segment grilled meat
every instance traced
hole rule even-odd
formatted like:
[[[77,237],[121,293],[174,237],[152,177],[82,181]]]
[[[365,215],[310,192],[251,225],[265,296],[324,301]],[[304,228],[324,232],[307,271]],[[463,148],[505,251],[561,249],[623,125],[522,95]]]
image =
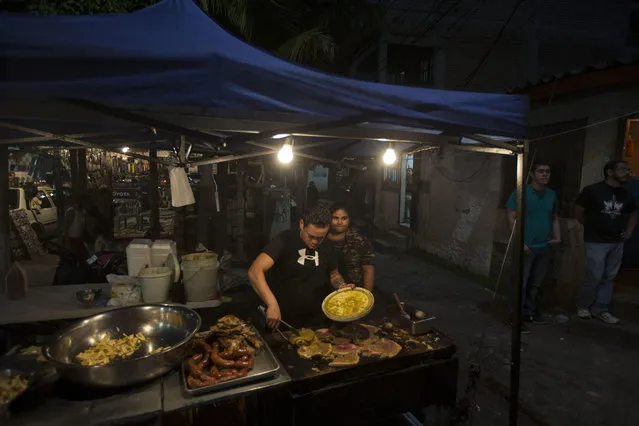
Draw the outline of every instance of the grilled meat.
[[[402,346],[391,340],[387,339],[382,339],[378,342],[370,345],[362,346],[362,355],[367,357],[380,358],[393,358],[402,350]]]
[[[188,388],[195,388],[213,385],[246,376],[254,366],[256,353],[262,345],[261,341],[253,331],[242,321],[236,317],[230,315],[221,318],[208,332],[200,333],[196,336],[192,352],[187,359],[188,374],[187,383]]]
[[[372,325],[364,324],[358,324],[358,325],[367,329],[371,335],[376,334],[381,330],[380,328]]]
[[[356,345],[352,344],[344,344],[340,345],[337,345],[333,347],[333,353],[336,355],[344,355],[353,352],[359,353],[360,351],[360,347]]]
[[[315,331],[315,334],[317,338],[321,341],[328,343],[333,343],[335,337],[332,333],[330,329],[324,328],[323,329],[319,329]]]
[[[350,351],[343,354],[335,356],[334,360],[329,363],[329,366],[334,367],[344,367],[356,365],[358,364],[360,359],[359,355],[357,351]]]
[[[294,345],[299,347],[302,346],[306,346],[310,345],[317,340],[315,333],[312,329],[303,328],[299,330],[299,334],[293,334],[291,338],[290,337],[290,342]]]
[[[306,359],[310,359],[314,358],[319,357],[327,359],[331,356],[333,350],[333,346],[331,344],[322,342],[316,340],[309,345],[305,346],[300,346],[297,350],[298,355],[302,358]]]

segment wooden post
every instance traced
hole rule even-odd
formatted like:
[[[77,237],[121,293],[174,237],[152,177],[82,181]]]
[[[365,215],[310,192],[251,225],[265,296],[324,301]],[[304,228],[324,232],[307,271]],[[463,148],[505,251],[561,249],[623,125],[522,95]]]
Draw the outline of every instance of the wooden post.
[[[0,286],[0,293],[5,293],[4,279],[8,271],[10,259],[10,253],[9,238],[10,240],[9,207],[10,203],[8,197],[10,196],[9,191],[8,164],[8,149],[7,145],[0,145],[0,167],[4,168],[4,172],[0,173],[0,206],[4,206],[0,211],[0,279],[2,283]]]
[[[245,244],[245,200],[244,196],[246,171],[248,167],[248,160],[239,160],[237,165],[236,184],[236,203],[237,224],[238,228],[237,233],[236,259],[239,261],[244,261],[246,257]]]
[[[217,184],[219,203],[219,212],[216,212],[215,217],[215,250],[218,256],[223,256],[224,250],[228,248],[227,227],[228,220],[227,216],[228,182],[228,164],[221,163],[218,167],[218,173],[215,177]]]
[[[419,207],[421,192],[421,176],[423,165],[424,152],[419,152],[413,155],[413,166],[412,183],[410,186],[411,195],[410,218],[410,227],[413,234],[419,233]]]
[[[55,190],[56,201],[57,217],[57,233],[62,236],[63,228],[63,222],[65,211],[65,207],[67,203],[64,197],[62,173],[62,167],[61,152],[59,149],[54,152],[54,162],[53,175]]]
[[[78,149],[69,149],[69,165],[70,169],[71,179],[72,192],[74,196],[80,195],[80,184],[78,181]]]
[[[87,149],[78,149],[77,152],[77,181],[79,193],[86,194],[87,190],[87,165],[86,161]]]
[[[159,193],[158,188],[159,182],[158,165],[156,161],[150,161],[149,166],[150,166],[149,173],[150,180],[149,193],[150,221],[150,234],[153,239],[159,238],[161,231],[159,216]],[[157,157],[157,148],[151,148],[149,153],[150,157],[156,159]]]
[[[198,242],[203,244],[209,250],[213,249],[211,234],[211,224],[216,216],[213,177],[213,165],[206,165],[197,167],[201,175],[199,188],[200,188],[198,203],[198,219],[197,228]],[[226,167],[226,163],[221,163],[216,167]]]

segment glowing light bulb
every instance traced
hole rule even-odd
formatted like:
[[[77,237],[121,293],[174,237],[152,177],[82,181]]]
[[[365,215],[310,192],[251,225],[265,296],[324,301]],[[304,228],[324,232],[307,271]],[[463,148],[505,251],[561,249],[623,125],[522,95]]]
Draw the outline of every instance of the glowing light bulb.
[[[130,148],[128,147],[124,147],[120,150],[124,153],[127,153],[128,152]]]
[[[277,155],[278,159],[281,163],[286,164],[290,163],[293,159],[293,155],[292,146],[289,144],[283,144]]]
[[[397,159],[396,151],[392,148],[388,148],[384,153],[382,158],[385,165],[391,165],[395,163]]]

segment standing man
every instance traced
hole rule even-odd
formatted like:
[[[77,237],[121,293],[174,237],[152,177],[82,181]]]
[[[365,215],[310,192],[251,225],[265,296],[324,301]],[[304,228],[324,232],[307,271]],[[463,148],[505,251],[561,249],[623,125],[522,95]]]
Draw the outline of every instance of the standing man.
[[[338,270],[347,282],[366,289],[372,292],[374,288],[374,253],[373,248],[369,240],[350,226],[349,210],[345,205],[335,204],[331,208],[331,226],[328,237],[336,254],[338,262]]]
[[[622,263],[624,242],[631,237],[637,221],[637,208],[633,195],[622,186],[629,181],[631,169],[625,161],[610,161],[603,167],[604,180],[584,188],[576,201],[575,217],[584,227],[584,238],[586,253],[586,276],[579,293],[577,305],[577,313],[580,318],[588,319],[593,316],[608,324],[616,324],[620,321],[608,311],[612,298],[614,281]]]
[[[523,321],[528,322],[533,322],[537,324],[546,324],[537,306],[537,293],[546,275],[549,261],[552,254],[551,246],[561,243],[560,228],[557,213],[557,198],[555,192],[547,187],[551,172],[550,166],[542,162],[535,162],[532,167],[532,182],[526,186],[526,200],[524,250],[524,274],[522,286],[523,298]],[[508,217],[510,228],[512,230],[517,216],[516,207],[516,189],[511,195],[507,203]],[[514,311],[513,292],[511,287],[509,308],[512,317]],[[522,332],[529,333],[528,327],[522,326]]]
[[[348,286],[338,271],[336,258],[329,244],[321,244],[328,233],[331,219],[330,209],[320,204],[305,212],[299,222],[299,228],[283,231],[270,242],[257,257],[249,269],[248,274],[252,286],[267,307],[266,318],[268,327],[278,328],[282,313],[294,321],[309,321],[322,316],[321,302],[331,288],[336,289]]]

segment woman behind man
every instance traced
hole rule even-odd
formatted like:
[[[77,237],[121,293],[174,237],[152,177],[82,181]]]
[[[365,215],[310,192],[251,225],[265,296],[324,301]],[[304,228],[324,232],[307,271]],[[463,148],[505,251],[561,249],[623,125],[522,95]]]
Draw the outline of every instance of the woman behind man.
[[[328,238],[331,242],[334,250],[337,255],[339,272],[347,283],[352,283],[360,287],[363,287],[370,291],[374,290],[374,254],[372,246],[368,239],[350,227],[350,219],[348,209],[343,205],[336,203],[331,208],[331,226]]]

